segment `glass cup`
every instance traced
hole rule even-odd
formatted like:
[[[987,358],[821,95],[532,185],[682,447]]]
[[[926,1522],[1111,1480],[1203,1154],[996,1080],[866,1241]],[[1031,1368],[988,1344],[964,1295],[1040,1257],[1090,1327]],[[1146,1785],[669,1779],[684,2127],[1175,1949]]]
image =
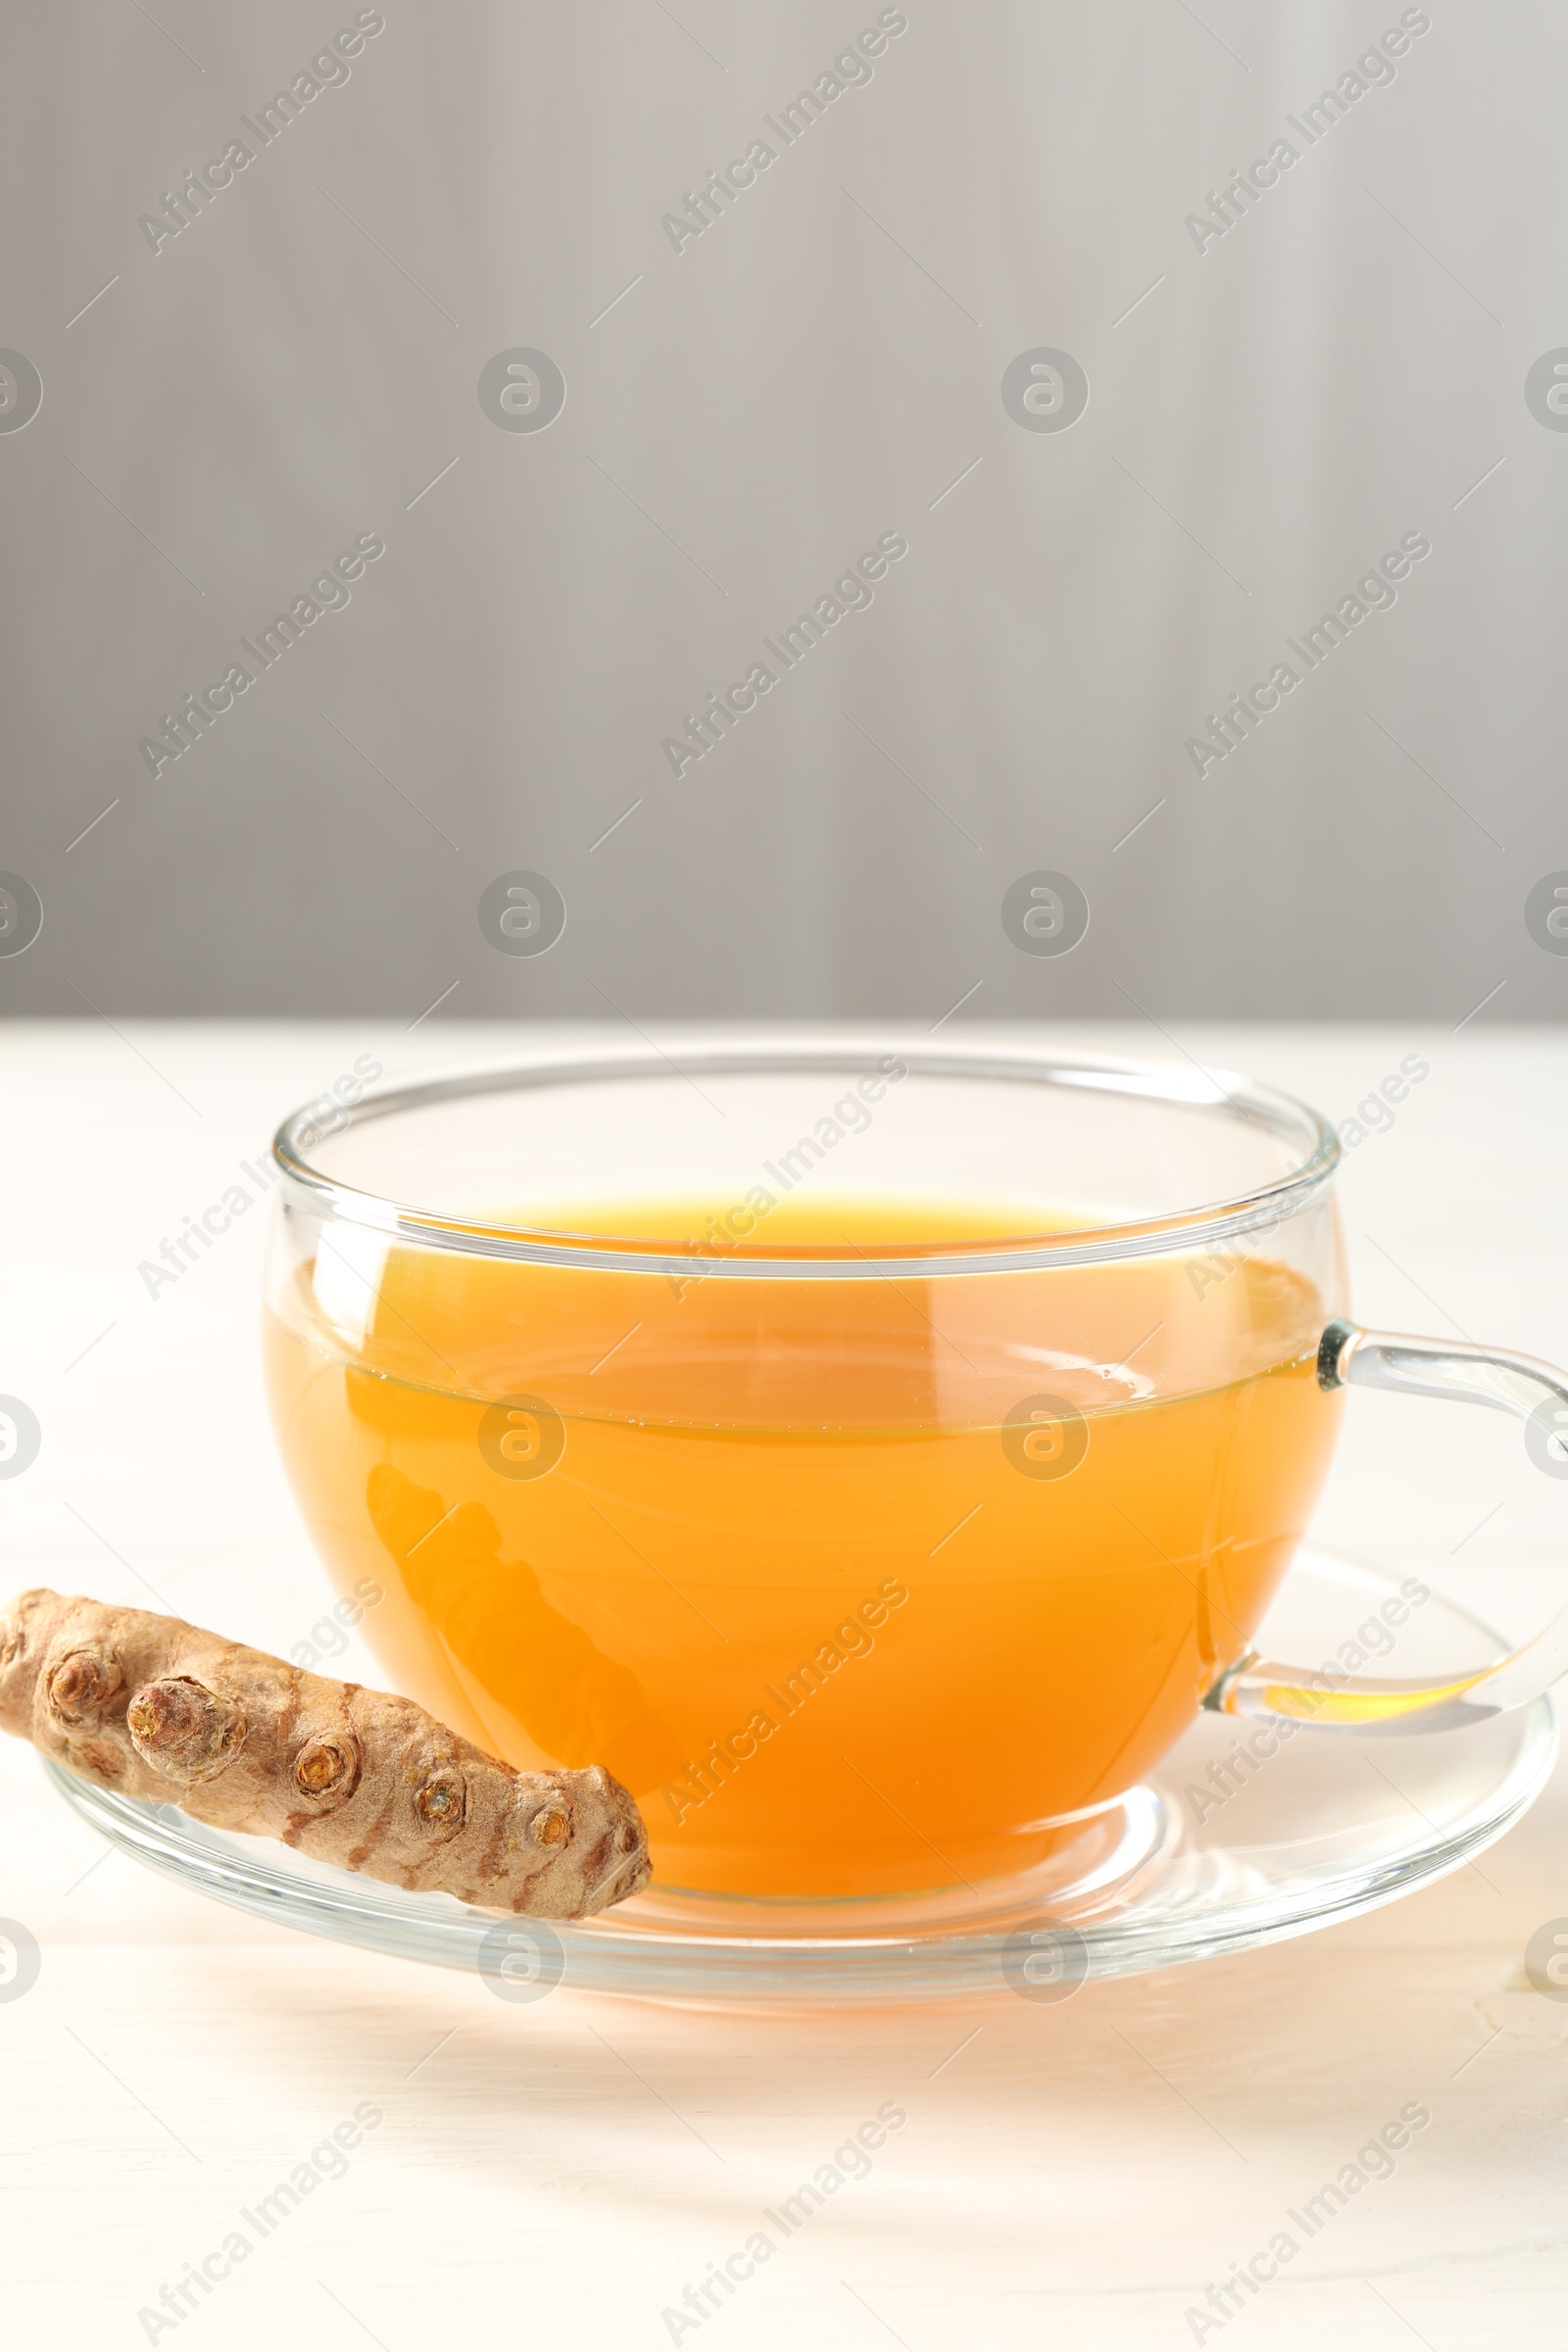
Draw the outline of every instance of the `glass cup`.
[[[1529,1417],[1531,1448],[1567,1471],[1568,1385],[1544,1368],[1480,1348],[1365,1334],[1350,1322],[1333,1183],[1339,1145],[1316,1112],[1243,1077],[1025,1051],[765,1041],[551,1056],[376,1090],[349,1108],[309,1106],[282,1126],[266,1309],[267,1369],[279,1446],[317,1548],[392,1683],[458,1731],[521,1767],[604,1764],[639,1797],[664,1886],[760,1897],[881,1896],[968,1886],[1045,1868],[1131,1791],[1202,1707],[1361,1732],[1448,1727],[1525,1701],[1568,1665],[1562,1627],[1498,1665],[1429,1684],[1299,1670],[1255,1657],[1251,1639],[1302,1535],[1330,1461],[1348,1382],[1483,1401]]]

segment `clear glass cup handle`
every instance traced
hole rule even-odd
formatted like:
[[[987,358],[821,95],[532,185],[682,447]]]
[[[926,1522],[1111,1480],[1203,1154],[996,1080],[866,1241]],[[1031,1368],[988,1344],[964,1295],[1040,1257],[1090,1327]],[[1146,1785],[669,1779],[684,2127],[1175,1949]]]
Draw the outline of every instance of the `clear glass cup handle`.
[[[1322,1729],[1369,1734],[1449,1730],[1528,1704],[1568,1671],[1568,1612],[1566,1608],[1543,1632],[1502,1659],[1449,1678],[1402,1681],[1293,1667],[1250,1652],[1221,1675],[1201,1701],[1205,1709],[1237,1716],[1286,1718]],[[1324,1389],[1358,1386],[1480,1404],[1513,1414],[1534,1425],[1528,1437],[1532,1454],[1557,1475],[1568,1476],[1568,1376],[1533,1359],[1474,1345],[1373,1332],[1344,1320],[1329,1323],[1320,1342],[1317,1376]]]

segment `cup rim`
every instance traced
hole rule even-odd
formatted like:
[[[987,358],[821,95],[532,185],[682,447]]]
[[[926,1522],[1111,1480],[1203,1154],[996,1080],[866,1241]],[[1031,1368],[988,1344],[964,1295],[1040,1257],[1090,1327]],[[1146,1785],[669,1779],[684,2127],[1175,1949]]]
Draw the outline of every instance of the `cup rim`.
[[[1276,1229],[1329,1184],[1342,1155],[1338,1135],[1322,1114],[1294,1096],[1235,1071],[1037,1047],[905,1044],[881,1034],[864,1040],[733,1037],[680,1043],[676,1057],[651,1043],[643,1050],[576,1048],[492,1061],[464,1062],[370,1088],[359,1101],[321,1115],[320,1097],[295,1110],[276,1130],[270,1152],[282,1178],[285,1202],[417,1246],[489,1258],[692,1278],[885,1279],[889,1268],[919,1277],[1077,1265],[1205,1246],[1234,1236]],[[667,1241],[564,1233],[444,1214],[347,1185],[312,1163],[311,1152],[348,1127],[417,1107],[527,1087],[691,1075],[867,1073],[868,1056],[891,1052],[909,1075],[1001,1078],[1106,1092],[1231,1113],[1305,1147],[1298,1163],[1258,1188],[1159,1216],[1058,1233],[843,1247],[729,1244],[672,1250]]]

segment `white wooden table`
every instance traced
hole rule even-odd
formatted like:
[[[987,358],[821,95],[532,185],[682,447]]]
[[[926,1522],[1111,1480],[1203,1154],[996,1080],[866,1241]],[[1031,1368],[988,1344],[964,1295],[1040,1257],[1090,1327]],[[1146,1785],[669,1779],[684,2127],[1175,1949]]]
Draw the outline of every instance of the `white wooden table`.
[[[38,1981],[0,2008],[0,2318],[16,2345],[363,2346],[405,2352],[468,2340],[579,2347],[887,2345],[931,2352],[1066,2344],[1389,2347],[1560,2347],[1568,2335],[1568,2007],[1531,1989],[1522,1963],[1531,1932],[1568,1910],[1563,1781],[1479,1867],[1353,1925],[1218,1964],[1086,1988],[1054,2008],[1011,2000],[873,2014],[709,2015],[559,1993],[526,2009],[498,2002],[483,1984],[266,1930],[139,1870],[63,1809],[24,1746],[0,1751],[0,1912],[38,1938]],[[390,1068],[520,1043],[520,1032],[334,1025],[16,1026],[3,1044],[7,1142],[0,1387],[37,1411],[44,1445],[28,1472],[0,1484],[8,1577],[157,1604],[284,1651],[320,1614],[323,1591],[273,1456],[256,1361],[260,1212],[154,1299],[136,1267],[264,1148],[278,1115],[371,1053]],[[1292,1086],[1341,1119],[1412,1051],[1432,1075],[1348,1159],[1342,1182],[1360,1316],[1395,1328],[1466,1331],[1553,1358],[1568,1357],[1568,1253],[1561,1239],[1568,1041],[1482,1025],[1461,1032],[1182,1028],[1183,1047]],[[1558,1596],[1568,1490],[1534,1474],[1502,1417],[1357,1396],[1318,1532],[1367,1558],[1411,1564],[1516,1635]],[[1429,2107],[1432,2124],[1243,2311],[1207,2329],[1185,2317],[1406,2103]],[[700,2323],[682,2299],[885,2101],[908,2118],[830,2203]],[[1170,1053],[1152,1031],[1094,1032],[1118,1051]],[[309,2179],[308,2193],[253,2226],[277,2182]]]

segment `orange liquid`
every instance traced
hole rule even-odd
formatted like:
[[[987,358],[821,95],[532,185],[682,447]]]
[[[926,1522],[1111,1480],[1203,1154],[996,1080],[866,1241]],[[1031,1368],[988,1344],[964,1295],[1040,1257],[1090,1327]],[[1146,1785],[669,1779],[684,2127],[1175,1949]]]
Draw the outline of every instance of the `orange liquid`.
[[[1243,1651],[1300,1537],[1328,1464],[1341,1405],[1314,1378],[1325,1305],[1300,1273],[1260,1258],[1205,1285],[1180,1257],[1020,1274],[833,1281],[704,1278],[510,1263],[368,1244],[344,1273],[331,1236],[268,1313],[268,1370],[280,1445],[313,1538],[344,1592],[368,1576],[387,1592],[363,1628],[391,1681],[462,1733],[520,1766],[605,1764],[639,1796],[664,1883],[761,1894],[873,1893],[956,1885],[1024,1869],[1062,1841],[1051,1819],[1125,1791],[1174,1742],[1217,1671]],[[767,1249],[1019,1231],[1015,1217],[791,1200],[767,1217]],[[657,1205],[595,1213],[593,1231],[687,1234],[703,1221]],[[1006,1421],[1021,1398],[1060,1398],[1035,1425]],[[495,1401],[521,1395],[545,1402],[508,1423]]]

